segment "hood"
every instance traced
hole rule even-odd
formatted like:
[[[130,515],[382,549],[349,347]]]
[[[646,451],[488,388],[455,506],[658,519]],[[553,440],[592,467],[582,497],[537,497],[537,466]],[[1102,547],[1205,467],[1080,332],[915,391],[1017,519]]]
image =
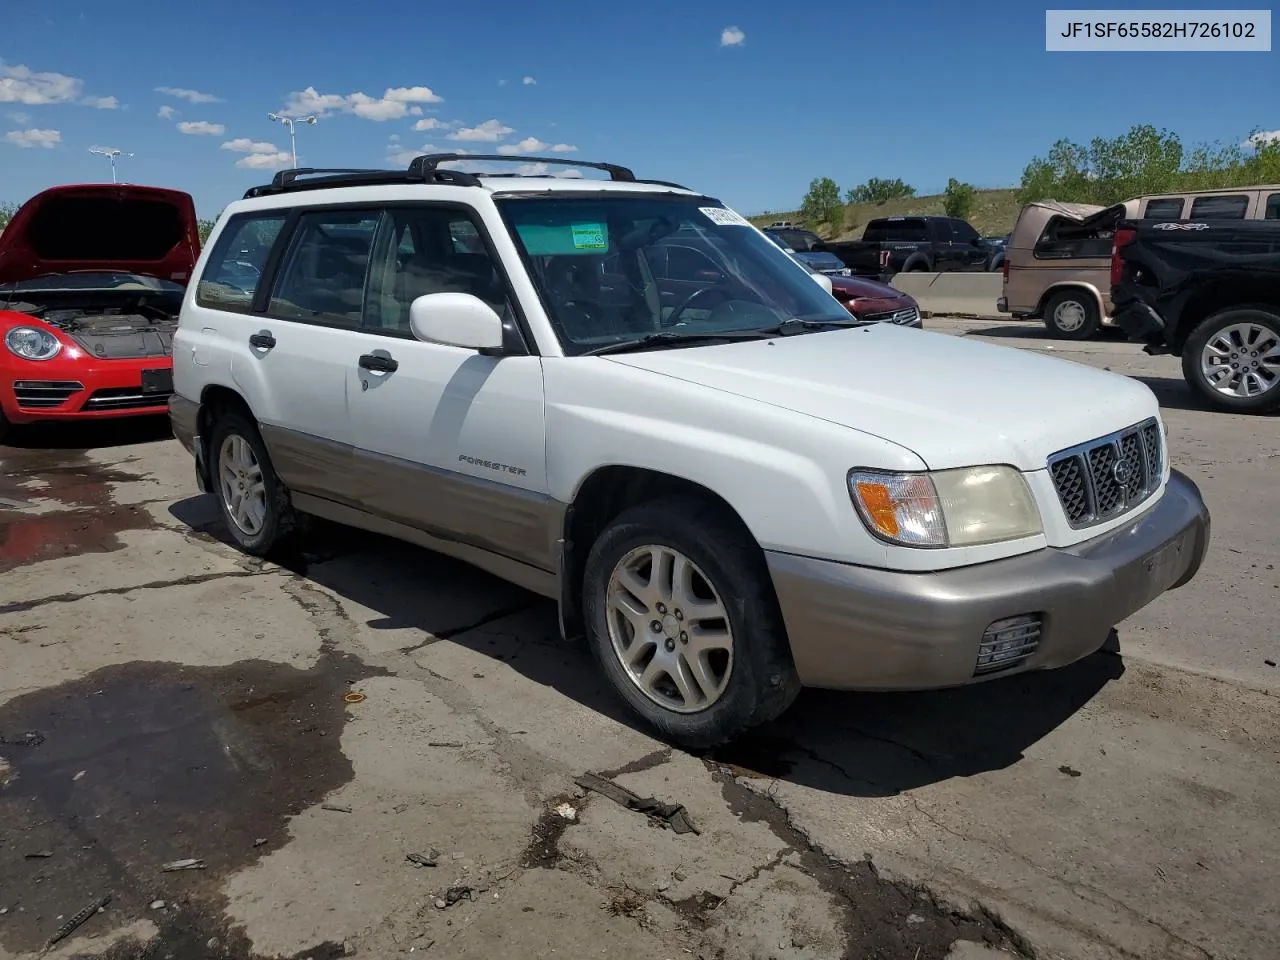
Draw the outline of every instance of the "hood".
[[[838,299],[845,300],[860,299],[895,300],[908,296],[904,293],[888,284],[854,276],[832,277],[834,292]]]
[[[162,188],[119,184],[91,184],[54,187],[35,196],[20,208],[0,236],[0,283],[23,282],[46,274],[90,271],[132,273],[186,285],[200,251],[198,227],[193,199],[186,193]]]
[[[876,324],[860,328],[702,347],[613,355],[603,359],[679,379],[869,433],[910,449],[932,469],[1007,462],[1025,471],[1045,469],[1047,456],[1159,414],[1153,392],[1135,380],[1070,361],[933,332]]]

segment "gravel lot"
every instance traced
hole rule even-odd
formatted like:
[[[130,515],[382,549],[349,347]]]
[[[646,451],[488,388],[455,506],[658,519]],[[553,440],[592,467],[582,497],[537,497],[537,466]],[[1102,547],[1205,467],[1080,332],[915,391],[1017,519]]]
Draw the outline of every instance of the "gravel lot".
[[[628,724],[581,649],[560,642],[550,604],[425,551],[343,529],[319,528],[301,554],[264,564],[225,545],[209,498],[196,496],[190,459],[159,422],[30,433],[2,452],[0,543],[0,959],[33,955],[80,911],[112,898],[47,955],[123,958],[434,956],[457,958],[933,958],[986,956],[979,943],[1016,956],[1172,960],[1259,958],[1280,940],[1280,637],[1280,421],[1198,411],[1175,363],[1114,339],[1078,345],[1041,340],[1042,327],[934,318],[927,327],[1062,356],[1139,377],[1156,391],[1169,418],[1173,461],[1200,485],[1213,512],[1214,542],[1199,578],[1118,626],[1118,643],[1071,668],[944,693],[870,696],[808,692],[778,725],[720,755],[700,757],[668,749]],[[678,833],[573,781],[594,771],[640,795],[684,806],[698,833]],[[165,863],[191,858],[203,869],[164,871]]]

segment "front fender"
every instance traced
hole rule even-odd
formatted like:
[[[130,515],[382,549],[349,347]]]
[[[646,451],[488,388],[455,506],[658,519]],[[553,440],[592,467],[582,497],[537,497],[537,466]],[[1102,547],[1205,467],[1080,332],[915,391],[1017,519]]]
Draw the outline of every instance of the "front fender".
[[[846,486],[847,471],[856,465],[891,470],[924,470],[924,463],[911,451],[878,437],[706,387],[595,358],[546,359],[548,482],[552,498],[571,505],[585,479],[604,466],[634,467],[676,477],[711,490],[734,509],[762,548],[852,563],[885,566],[886,547],[866,531],[852,506]]]

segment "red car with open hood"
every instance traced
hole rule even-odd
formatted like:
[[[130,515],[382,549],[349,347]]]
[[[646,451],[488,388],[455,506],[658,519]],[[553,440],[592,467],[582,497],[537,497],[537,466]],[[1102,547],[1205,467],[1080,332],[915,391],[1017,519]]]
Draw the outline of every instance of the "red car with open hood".
[[[12,424],[166,413],[172,386],[172,340],[184,292],[201,249],[195,207],[189,194],[164,188],[121,184],[61,185],[38,194],[21,207],[0,236],[0,435]]]

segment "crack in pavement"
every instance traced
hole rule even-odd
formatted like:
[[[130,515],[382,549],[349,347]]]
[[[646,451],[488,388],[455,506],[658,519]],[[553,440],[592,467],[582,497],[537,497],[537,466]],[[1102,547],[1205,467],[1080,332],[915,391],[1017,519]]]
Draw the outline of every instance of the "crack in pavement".
[[[240,569],[242,570],[190,575],[169,580],[152,581],[141,584],[113,587],[81,593],[66,593],[0,605],[0,614],[20,613],[55,603],[69,603],[100,596],[123,595],[138,591],[145,591],[201,584],[222,579],[246,578],[274,574],[279,571],[271,569]]]
[[[497,609],[481,616],[473,622],[429,635],[427,639],[415,645],[398,649],[398,652],[403,655],[411,654],[437,642],[449,640],[521,612],[532,609],[544,601],[540,598],[522,600]]]

